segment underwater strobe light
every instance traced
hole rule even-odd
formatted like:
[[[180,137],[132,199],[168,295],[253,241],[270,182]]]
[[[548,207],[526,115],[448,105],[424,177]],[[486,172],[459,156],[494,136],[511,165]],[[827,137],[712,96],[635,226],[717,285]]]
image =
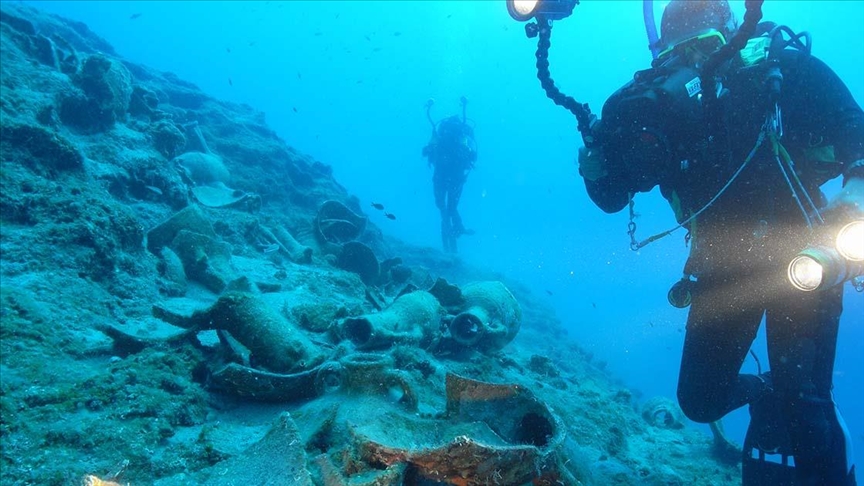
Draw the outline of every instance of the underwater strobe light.
[[[803,291],[810,291],[821,290],[852,279],[864,274],[864,220],[859,220],[846,225],[839,231],[834,243],[834,247],[818,245],[809,247],[802,251],[790,262],[787,272],[788,278],[794,287]]]
[[[559,20],[568,17],[572,12],[575,6],[579,3],[578,0],[507,0],[507,6],[510,16],[517,21],[524,22],[536,17],[548,20]]]

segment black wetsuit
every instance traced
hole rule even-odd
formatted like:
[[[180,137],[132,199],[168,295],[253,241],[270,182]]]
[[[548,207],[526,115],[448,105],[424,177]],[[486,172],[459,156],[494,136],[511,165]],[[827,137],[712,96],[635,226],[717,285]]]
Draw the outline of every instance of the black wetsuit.
[[[786,268],[792,257],[809,243],[807,226],[767,142],[733,183],[689,228],[692,236],[691,254],[685,271],[697,277],[687,324],[677,395],[684,413],[695,422],[713,422],[742,405],[770,399],[779,407],[772,412],[783,418],[795,460],[798,485],[848,485],[845,442],[831,394],[837,332],[842,308],[842,285],[814,293],[795,290],[786,279]],[[818,207],[826,202],[818,186],[842,174],[851,163],[864,157],[864,114],[842,81],[820,60],[789,49],[779,56],[783,80],[780,102],[784,132],[781,142],[794,162],[802,182]],[[693,145],[686,157],[676,157],[660,184],[662,193],[677,209],[679,222],[702,207],[726,184],[753,148],[770,105],[762,83],[763,68],[734,69],[734,63],[722,85],[730,90],[722,102],[722,130],[714,135],[713,150],[691,139],[680,143]],[[610,173],[597,181],[586,180],[587,191],[594,202],[606,212],[616,212],[628,205],[628,192],[637,190],[626,170],[615,170],[627,161],[606,160]],[[755,337],[765,314],[772,389],[758,376],[738,374]]]
[[[467,176],[476,158],[476,150],[470,144],[466,144],[462,136],[452,138],[445,135],[440,135],[436,133],[431,141],[423,150],[423,155],[428,157],[429,163],[434,169],[433,178],[433,190],[436,206],[439,210],[441,215],[441,230],[443,247],[446,252],[453,253],[457,251],[457,238],[466,232],[464,225],[458,211],[458,205]]]

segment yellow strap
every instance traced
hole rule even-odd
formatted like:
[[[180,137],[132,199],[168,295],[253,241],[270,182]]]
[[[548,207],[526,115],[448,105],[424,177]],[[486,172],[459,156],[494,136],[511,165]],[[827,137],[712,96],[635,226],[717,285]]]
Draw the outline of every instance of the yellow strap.
[[[749,40],[745,46],[739,53],[744,66],[751,66],[766,59],[767,59],[771,40],[766,36],[761,36]]]

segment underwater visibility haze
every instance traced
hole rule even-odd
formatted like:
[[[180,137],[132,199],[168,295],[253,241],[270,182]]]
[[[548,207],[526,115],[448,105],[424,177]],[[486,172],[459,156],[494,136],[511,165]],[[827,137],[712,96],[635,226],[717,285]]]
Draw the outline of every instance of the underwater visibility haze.
[[[285,1],[217,2],[3,1],[0,20],[2,141],[0,364],[0,484],[531,484],[741,484],[740,450],[749,422],[746,406],[725,417],[726,442],[684,416],[675,399],[687,311],[668,305],[667,292],[680,278],[689,251],[684,228],[631,252],[628,209],[607,215],[589,198],[576,160],[583,141],[573,115],[547,97],[537,76],[536,41],[509,14],[504,1]],[[555,86],[599,115],[606,99],[652,62],[641,1],[584,0],[552,29],[549,63]],[[864,103],[864,1],[763,1],[763,18],[812,34],[812,53],[835,71],[859,105]],[[864,478],[864,295],[846,282],[833,377],[834,397],[848,428],[859,484]],[[455,246],[442,248],[442,218],[436,206],[433,129],[451,115],[469,124],[473,160],[458,201]],[[635,237],[644,239],[678,224],[658,188],[634,197]],[[751,374],[769,365],[763,328],[742,370]],[[822,187],[830,197],[842,189],[837,178]],[[744,1],[729,2],[738,20],[744,19]],[[657,24],[668,1],[653,4]]]

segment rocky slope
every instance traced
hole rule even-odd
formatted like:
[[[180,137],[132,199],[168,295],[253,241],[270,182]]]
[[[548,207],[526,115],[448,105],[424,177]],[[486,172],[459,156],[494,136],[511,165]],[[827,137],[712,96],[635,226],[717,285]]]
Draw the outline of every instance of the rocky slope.
[[[641,405],[566,335],[552,311],[520,283],[429,250],[392,241],[366,220],[358,200],[333,178],[329,166],[294,150],[267,127],[262,112],[214,99],[190,83],[120,58],[84,25],[4,1],[0,18],[0,184],[0,252],[0,470],[3,485],[115,484],[521,484],[737,484],[738,467],[714,462],[709,439],[685,427],[674,403],[659,398]],[[471,282],[503,282],[519,303],[502,311],[506,340],[474,340],[475,329],[453,327],[457,316],[471,309]],[[394,324],[381,317],[399,311]]]

